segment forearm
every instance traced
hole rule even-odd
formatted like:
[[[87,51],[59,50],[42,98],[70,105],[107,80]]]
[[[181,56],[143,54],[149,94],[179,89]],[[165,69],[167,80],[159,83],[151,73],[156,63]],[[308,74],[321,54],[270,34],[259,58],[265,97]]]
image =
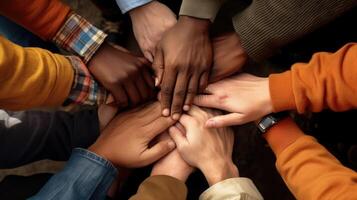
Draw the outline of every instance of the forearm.
[[[296,109],[300,114],[308,111],[319,112],[326,108],[336,111],[345,111],[357,107],[357,96],[355,95],[357,91],[357,79],[354,78],[357,73],[356,62],[357,44],[351,43],[345,46],[335,53],[315,53],[309,63],[298,63],[293,65],[290,71],[283,73],[270,75],[269,80],[271,98],[274,110],[277,112],[287,110]]]
[[[151,176],[148,178],[140,185],[138,190],[136,194],[129,199],[132,200],[156,200],[163,199],[182,200],[186,199],[187,191],[187,189],[184,182],[170,176],[161,175],[157,175],[155,176]]]
[[[258,61],[262,60],[272,55],[276,50],[289,43],[311,32],[328,23],[344,13],[345,12],[357,5],[357,1],[353,0],[334,1],[328,0],[310,0],[296,1],[292,0],[288,1],[282,0],[272,0],[264,1],[254,0],[251,5],[242,12],[233,17],[233,24],[241,39],[242,45],[250,57]]]
[[[85,110],[72,114],[65,112],[49,112],[35,111],[13,112],[0,110],[0,121],[2,121],[0,128],[0,168],[11,168],[23,165],[35,161],[43,159],[60,160],[67,160],[71,153],[72,149],[77,147],[86,148],[94,142],[99,135],[99,130],[97,109]]]
[[[40,37],[45,40],[51,40],[66,20],[67,16],[70,12],[70,8],[58,0],[7,0],[3,1],[0,1],[0,13],[26,28]]]
[[[279,172],[291,191],[297,199],[347,199],[352,196],[356,196],[357,186],[357,174],[353,171],[345,167],[332,155],[313,138],[309,136],[305,136],[290,119],[286,119],[271,128],[265,136],[277,157],[276,165]]]
[[[133,0],[135,1],[131,0],[116,0],[117,3],[119,7],[123,14],[138,7],[142,6],[155,0]]]
[[[114,179],[117,175],[117,170],[111,163],[98,155],[83,149],[75,149],[72,154],[64,169],[52,177],[40,191],[34,196],[29,199],[33,200],[38,199],[61,199],[66,200],[89,199],[105,199],[106,194]]]
[[[70,61],[61,55],[51,53],[45,50],[36,48],[23,48],[12,43],[1,37],[0,38],[0,82],[2,86],[0,94],[0,107],[5,109],[18,110],[26,109],[34,107],[47,106],[59,106],[65,101],[70,92],[74,78],[74,71],[70,62]]]

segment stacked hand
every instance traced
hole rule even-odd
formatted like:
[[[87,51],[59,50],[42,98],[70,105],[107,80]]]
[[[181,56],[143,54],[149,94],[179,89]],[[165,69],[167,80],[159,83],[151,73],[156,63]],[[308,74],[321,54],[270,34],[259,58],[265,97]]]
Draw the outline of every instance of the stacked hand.
[[[151,143],[155,137],[162,133],[175,123],[171,118],[162,116],[160,112],[160,107],[159,103],[153,103],[118,115],[110,122],[93,145],[88,149],[93,152],[107,159],[117,166],[130,168],[133,167],[140,167],[145,166],[154,162],[170,152],[175,148],[175,143],[169,138],[165,138],[160,140],[155,144],[151,146]]]
[[[205,91],[209,94],[196,96],[194,103],[199,106],[214,108],[231,112],[230,114],[213,117],[206,122],[206,127],[222,127],[235,125],[239,125],[256,120],[274,111],[273,110],[269,89],[269,85],[268,78],[262,78],[247,74],[241,74],[209,85]]]
[[[154,81],[150,73],[151,69],[149,63],[145,58],[141,58],[121,49],[119,49],[107,43],[103,43],[88,64],[90,71],[97,80],[107,89],[113,94],[116,102],[120,108],[127,107],[128,105],[133,106],[146,101],[153,97],[154,85]]]

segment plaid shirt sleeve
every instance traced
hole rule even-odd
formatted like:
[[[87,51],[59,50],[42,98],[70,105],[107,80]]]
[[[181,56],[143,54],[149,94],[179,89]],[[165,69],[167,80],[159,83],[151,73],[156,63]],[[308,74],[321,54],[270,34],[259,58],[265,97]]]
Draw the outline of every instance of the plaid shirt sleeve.
[[[84,105],[95,105],[104,104],[106,100],[107,96],[107,92],[104,87],[103,87],[97,83],[88,70],[86,66],[81,59],[75,56],[67,56],[73,67],[74,71],[74,79],[72,87],[70,93],[68,97],[65,101],[63,105],[75,104]]]
[[[103,31],[97,28],[83,18],[79,14],[71,13],[67,20],[57,33],[53,39],[56,44],[61,47],[68,51],[73,52],[81,57],[86,64],[88,62],[100,46],[104,41],[107,36]]]

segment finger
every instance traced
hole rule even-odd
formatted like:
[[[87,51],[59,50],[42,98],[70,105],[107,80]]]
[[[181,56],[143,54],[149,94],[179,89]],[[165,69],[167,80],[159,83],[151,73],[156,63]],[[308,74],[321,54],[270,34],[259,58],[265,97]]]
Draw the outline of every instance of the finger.
[[[183,111],[188,111],[190,108],[193,102],[193,100],[195,96],[198,89],[198,78],[194,77],[190,80],[187,91],[187,93],[183,109],[185,110]]]
[[[198,106],[211,108],[222,109],[223,109],[223,105],[220,102],[219,97],[218,97],[215,95],[199,95],[194,98],[194,104]]]
[[[145,150],[142,154],[143,162],[144,160],[143,165],[147,165],[152,163],[158,160],[173,150],[176,146],[173,140],[169,139],[169,140],[160,141],[149,149]]]
[[[159,48],[155,51],[155,55],[153,61],[152,68],[154,69],[156,78],[155,81],[155,86],[159,86],[161,83],[163,78],[164,68],[164,56],[162,51],[161,48]]]
[[[161,86],[161,98],[162,112],[163,116],[170,116],[170,111],[172,99],[173,92],[174,90],[177,77],[177,73],[172,71],[165,71],[164,74],[163,80]]]
[[[129,97],[131,106],[134,106],[138,104],[141,100],[141,98],[138,90],[134,82],[132,81],[128,81],[125,86],[125,89]]]
[[[137,77],[139,78],[135,81],[136,87],[137,88],[138,88],[139,93],[142,100],[146,100],[149,99],[149,96],[151,92],[151,90],[146,83],[146,81],[144,81],[144,77]]]
[[[205,91],[206,88],[208,84],[209,74],[206,72],[205,72],[201,75],[200,80],[199,87],[199,91],[200,93]]]
[[[183,133],[185,136],[186,132],[186,131],[184,127],[181,123],[177,122],[175,125],[175,127],[179,129],[181,133]]]
[[[144,133],[150,140],[160,134],[166,130],[176,122],[170,117],[165,117],[161,116],[146,125],[148,132]]]
[[[153,62],[154,59],[152,53],[151,52],[146,50],[146,51],[143,52],[144,57],[150,61],[151,62]]]
[[[188,81],[188,77],[185,75],[182,74],[182,73],[178,75],[178,77],[176,83],[173,97],[171,109],[171,115],[174,120],[178,120],[180,117],[182,112],[183,106],[185,100]]]
[[[194,118],[186,114],[185,114],[181,116],[179,120],[180,123],[184,126],[185,130],[188,130],[192,125],[193,127],[193,123],[192,123],[194,119]]]
[[[224,127],[228,126],[239,125],[249,122],[244,119],[244,115],[237,113],[229,113],[231,114],[217,116],[210,119],[206,121],[206,127],[213,128],[217,128]]]
[[[169,134],[176,144],[177,148],[181,149],[179,148],[183,147],[181,146],[187,143],[187,139],[186,138],[177,127],[174,126],[169,129]]]
[[[150,70],[141,70],[141,72],[145,81],[152,90],[154,89],[155,85],[154,80],[151,75],[149,71]]]
[[[119,108],[123,108],[128,106],[129,102],[128,96],[126,92],[125,93],[125,89],[121,86],[118,86],[111,90],[111,92],[114,97],[117,104]]]

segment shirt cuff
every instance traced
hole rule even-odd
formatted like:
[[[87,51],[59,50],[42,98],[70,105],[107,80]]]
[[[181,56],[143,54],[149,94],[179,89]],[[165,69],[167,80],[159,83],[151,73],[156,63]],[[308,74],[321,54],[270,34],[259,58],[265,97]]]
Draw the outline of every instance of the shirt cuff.
[[[104,41],[107,36],[103,31],[97,28],[90,23],[79,15],[73,13],[69,15],[67,20],[59,30],[56,34],[53,40],[57,45],[63,48],[68,51],[73,52],[81,56],[85,63],[87,63],[98,49]]]
[[[183,0],[181,6],[179,15],[182,15],[194,17],[202,19],[208,19],[212,22],[213,22],[223,2],[223,0]]]
[[[90,73],[86,66],[81,59],[75,56],[67,56],[72,65],[74,72],[74,77],[72,87],[69,95],[63,105],[66,106],[70,104],[89,105],[97,105],[104,104],[107,96],[107,92],[104,87],[103,87],[96,82],[94,78]]]
[[[152,0],[116,0],[117,3],[122,13],[124,14],[129,11],[136,8],[144,5],[148,3],[152,2]]]
[[[230,178],[215,184],[202,193],[199,198],[201,200],[211,200],[232,199],[240,199],[259,200],[263,200],[263,198],[254,184],[251,180],[247,178],[243,178],[239,177],[240,178]]]
[[[287,71],[282,73],[276,74],[271,74],[269,77],[269,88],[274,112],[279,112],[289,110],[295,110],[296,108],[296,104],[295,97],[293,91],[293,87],[292,80],[291,71]]]

